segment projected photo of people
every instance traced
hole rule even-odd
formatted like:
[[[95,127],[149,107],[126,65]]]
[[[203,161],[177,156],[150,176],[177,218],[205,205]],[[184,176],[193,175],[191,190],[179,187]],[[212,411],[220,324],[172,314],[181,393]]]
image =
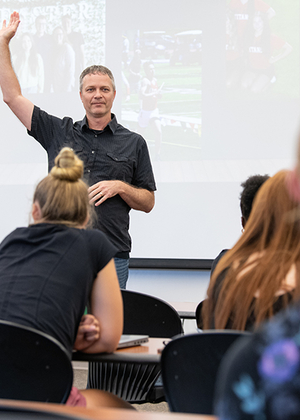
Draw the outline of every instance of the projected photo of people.
[[[65,40],[72,48],[74,52],[75,60],[75,71],[76,81],[78,78],[78,76],[86,66],[85,65],[85,58],[84,39],[82,33],[73,29],[73,24],[72,19],[70,14],[67,14],[62,17],[62,26],[64,33]],[[76,90],[78,90],[78,82],[76,85]]]
[[[87,66],[105,61],[105,0],[97,0],[97,5],[92,1],[75,1],[63,4],[55,0],[51,0],[38,4],[30,0],[25,3],[17,3],[13,0],[7,2],[8,7],[0,9],[0,16],[1,20],[8,19],[13,10],[18,10],[21,17],[21,23],[18,33],[11,46],[13,62],[23,93],[63,94],[73,92],[77,93],[79,88],[78,81],[81,71]]]
[[[226,87],[232,91],[238,91],[244,95],[275,95],[282,94],[295,96],[295,87],[288,83],[299,69],[299,41],[292,22],[299,11],[299,4],[295,3],[293,8],[283,8],[280,3],[273,0],[229,0],[227,4],[226,23]],[[291,22],[290,28],[286,23]]]
[[[16,72],[24,93],[42,93],[44,89],[44,67],[43,60],[41,56],[37,51],[35,43],[33,38],[30,33],[23,33],[19,39],[18,47],[13,57]]]
[[[72,47],[68,41],[67,43],[62,27],[59,26],[54,29],[52,36],[52,78],[51,91],[56,92],[70,92],[74,89],[75,85],[75,53]]]
[[[163,86],[162,84],[159,88],[157,80],[155,76],[155,67],[153,61],[145,61],[143,66],[145,74],[145,77],[142,79],[141,84],[139,91],[140,97],[140,104],[141,108],[138,117],[138,122],[139,132],[141,133],[147,128],[149,124],[152,124],[154,133],[155,149],[155,158],[158,159],[160,155],[162,137],[161,122],[159,114],[158,102],[162,97],[161,91]]]
[[[50,34],[47,31],[47,20],[45,15],[39,14],[35,19],[35,31],[33,37],[36,47],[38,53],[42,57],[44,70],[44,92],[46,93],[50,92],[51,63],[52,39]],[[21,84],[22,86],[22,82],[20,80]]]
[[[152,159],[156,161],[175,161],[179,153],[187,160],[200,158],[201,118],[201,69],[202,31],[198,29],[183,31],[144,31],[140,30],[129,31],[122,36],[123,53],[122,70],[123,91],[122,102],[122,122],[129,128],[139,132],[147,140]]]

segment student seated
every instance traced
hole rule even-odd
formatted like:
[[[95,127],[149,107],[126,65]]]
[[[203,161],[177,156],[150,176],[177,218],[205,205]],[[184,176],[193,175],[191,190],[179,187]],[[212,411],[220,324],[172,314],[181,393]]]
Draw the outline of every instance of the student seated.
[[[269,177],[269,175],[254,175],[249,177],[246,181],[241,184],[241,186],[243,189],[240,198],[241,220],[242,229],[244,230],[245,226],[250,214],[255,196],[261,186]],[[215,269],[217,264],[221,258],[229,250],[224,248],[220,253],[215,259],[212,264],[211,269],[211,276]]]
[[[261,186],[269,177],[269,175],[252,175],[244,182],[241,185],[243,189],[240,198],[241,220],[242,227],[244,231],[246,223],[249,218],[255,196]],[[203,322],[202,311],[204,300],[197,305],[196,311],[196,320],[198,329],[203,329]],[[215,259],[212,263],[210,275],[211,277],[217,265],[220,260],[226,253],[229,249],[223,249]]]
[[[113,352],[116,348],[123,330],[123,312],[122,299],[113,259],[117,251],[101,231],[85,229],[89,220],[91,209],[86,185],[81,178],[83,174],[83,163],[70,148],[64,148],[55,159],[55,164],[51,171],[37,186],[33,198],[32,213],[33,223],[27,227],[18,228],[8,235],[0,245],[0,319],[14,322],[37,329],[54,337],[64,345],[71,357],[73,348],[88,353]],[[79,392],[73,388],[67,403],[71,405],[95,406],[132,407],[112,394],[96,390],[84,390]],[[83,315],[89,298],[92,314]]]
[[[299,300],[300,290],[299,270],[300,256],[300,220],[298,212],[298,202],[291,198],[287,189],[287,179],[290,175],[290,171],[280,171],[264,183],[257,193],[251,213],[243,234],[233,248],[223,256],[216,268],[208,287],[207,298],[203,305],[203,316],[204,328],[251,330],[256,327],[264,320],[270,318],[277,312],[286,307],[289,302]]]

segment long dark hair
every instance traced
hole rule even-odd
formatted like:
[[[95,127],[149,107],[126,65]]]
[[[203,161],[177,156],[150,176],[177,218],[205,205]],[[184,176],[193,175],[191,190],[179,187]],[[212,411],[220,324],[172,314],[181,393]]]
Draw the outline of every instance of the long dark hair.
[[[33,37],[30,33],[23,33],[20,39],[20,44],[18,52],[16,55],[15,66],[17,73],[25,59],[25,53],[22,45],[22,41],[24,37],[28,37],[30,39],[31,43],[31,48],[29,58],[29,66],[31,74],[35,77],[37,75],[38,63],[38,55]]]

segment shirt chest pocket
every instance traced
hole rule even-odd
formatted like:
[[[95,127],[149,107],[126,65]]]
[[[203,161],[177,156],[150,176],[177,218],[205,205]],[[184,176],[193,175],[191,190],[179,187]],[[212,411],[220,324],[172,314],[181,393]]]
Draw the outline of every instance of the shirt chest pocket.
[[[112,176],[110,177],[113,179],[117,179],[122,180],[127,182],[131,182],[134,172],[134,168],[135,166],[134,161],[126,156],[108,152],[107,155],[107,162],[110,167],[109,172],[110,172]]]

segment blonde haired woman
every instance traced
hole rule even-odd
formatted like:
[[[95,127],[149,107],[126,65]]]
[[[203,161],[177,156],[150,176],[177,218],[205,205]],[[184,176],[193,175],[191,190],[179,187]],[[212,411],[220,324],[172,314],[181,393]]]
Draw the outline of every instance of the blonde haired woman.
[[[101,231],[84,229],[88,223],[90,208],[87,187],[81,178],[83,174],[83,163],[70,148],[64,148],[55,159],[55,164],[50,173],[38,185],[34,194],[32,209],[33,224],[28,227],[18,228],[5,238],[0,245],[0,318],[38,329],[54,337],[64,345],[71,355],[73,348],[89,353],[104,352],[111,352],[116,349],[123,327],[123,314],[122,299],[113,260],[116,250]],[[79,392],[74,388],[66,404],[87,406],[100,405],[118,406],[123,408],[131,406],[111,394],[95,390],[86,390]],[[83,316],[86,304],[90,297],[91,314]]]
[[[213,275],[207,291],[208,298],[205,302],[203,307],[204,329],[213,328],[221,329],[228,328],[242,330],[251,330],[264,320],[270,318],[277,312],[287,306],[289,302],[298,300],[300,296],[300,218],[297,201],[288,194],[288,179],[290,175],[290,171],[280,171],[264,183],[256,196],[252,210],[244,232],[236,244],[220,261]]]

